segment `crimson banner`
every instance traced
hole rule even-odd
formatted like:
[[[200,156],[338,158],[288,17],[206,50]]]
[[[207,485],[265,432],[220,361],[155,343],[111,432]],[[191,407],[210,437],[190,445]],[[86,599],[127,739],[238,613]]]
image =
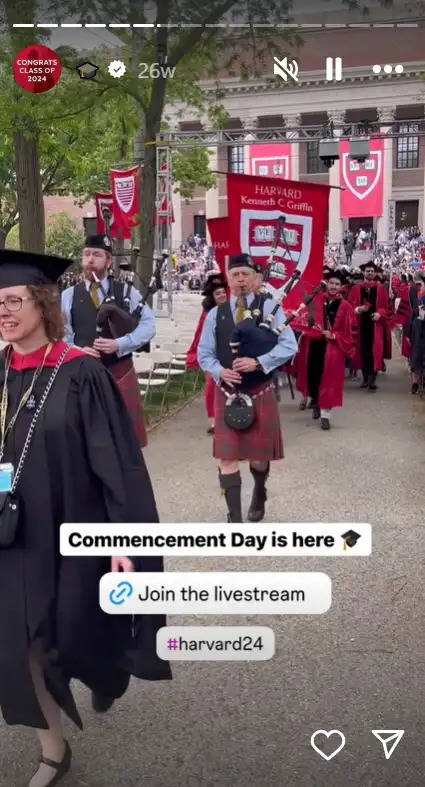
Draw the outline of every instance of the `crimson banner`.
[[[370,138],[370,156],[363,164],[349,158],[349,140],[340,140],[339,147],[340,185],[343,189],[340,193],[340,218],[359,218],[380,217],[383,213],[384,146],[385,139]]]
[[[280,177],[286,179],[291,179],[291,145],[287,143],[274,143],[270,144],[253,145],[249,146],[249,174],[258,176],[269,177]]]
[[[236,239],[238,248],[230,253],[248,253],[255,263],[260,262],[264,267],[274,244],[278,217],[285,215],[285,222],[282,235],[278,240],[270,284],[279,289],[297,268],[302,275],[285,301],[285,309],[299,306],[304,292],[310,292],[321,281],[323,268],[325,236],[327,222],[330,187],[326,185],[243,175],[227,174],[228,227],[228,237]]]
[[[229,228],[229,221],[227,217],[219,217],[221,218],[207,219],[207,226],[210,234],[212,246],[214,250],[214,256],[222,273],[227,274],[228,257],[233,254],[238,253],[238,249],[234,250],[231,246]]]
[[[122,238],[127,239],[131,238],[131,230],[140,223],[139,215],[139,186],[138,177],[139,167],[136,166],[126,171],[114,170],[110,171],[111,184],[112,188],[114,221],[116,230],[119,230]]]
[[[113,208],[114,201],[112,193],[108,194],[102,193],[95,193],[96,219],[96,226],[97,234],[105,234],[105,225],[102,213],[103,209],[106,208],[110,211],[111,215],[110,222],[110,233],[112,237],[116,237],[117,233],[114,221]]]

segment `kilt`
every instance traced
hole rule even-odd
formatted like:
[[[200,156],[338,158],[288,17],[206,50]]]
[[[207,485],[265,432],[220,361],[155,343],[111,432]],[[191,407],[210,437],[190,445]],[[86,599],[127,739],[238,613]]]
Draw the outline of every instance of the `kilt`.
[[[249,461],[266,462],[283,459],[284,454],[279,412],[272,382],[267,381],[249,391],[249,395],[253,397],[255,418],[252,426],[248,429],[238,431],[227,426],[224,421],[224,413],[226,398],[219,386],[215,386],[214,411],[214,423],[215,427],[213,443],[213,454],[215,458],[227,461]],[[265,392],[258,396],[261,391]]]
[[[114,365],[109,370],[117,383],[127,408],[135,430],[140,447],[143,448],[147,445],[147,437],[144,420],[140,389],[137,376],[134,367],[133,362],[131,358],[124,358]]]

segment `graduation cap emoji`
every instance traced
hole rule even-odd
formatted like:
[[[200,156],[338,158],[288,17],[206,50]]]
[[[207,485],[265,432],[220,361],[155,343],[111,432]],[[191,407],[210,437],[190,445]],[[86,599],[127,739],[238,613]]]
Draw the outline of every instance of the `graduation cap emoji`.
[[[355,532],[355,531],[351,529],[342,535],[344,541],[344,545],[343,550],[346,551],[347,547],[351,548],[355,546],[357,542],[361,537],[361,535]]]
[[[79,73],[81,79],[89,80],[95,77],[99,69],[99,67],[88,61],[76,67],[76,69]]]

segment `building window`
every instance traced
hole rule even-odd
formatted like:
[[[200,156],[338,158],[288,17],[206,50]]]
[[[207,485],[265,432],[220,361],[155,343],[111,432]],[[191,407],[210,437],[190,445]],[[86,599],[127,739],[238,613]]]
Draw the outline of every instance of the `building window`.
[[[323,161],[319,157],[319,140],[312,140],[307,143],[307,174],[318,174],[325,173],[328,171]]]
[[[414,135],[419,133],[419,123],[405,123],[399,125],[399,135],[397,138],[397,154],[396,165],[397,169],[403,169],[418,168],[419,164],[419,136]]]
[[[245,149],[244,145],[235,145],[228,148],[228,171],[235,174],[244,174],[245,170]]]

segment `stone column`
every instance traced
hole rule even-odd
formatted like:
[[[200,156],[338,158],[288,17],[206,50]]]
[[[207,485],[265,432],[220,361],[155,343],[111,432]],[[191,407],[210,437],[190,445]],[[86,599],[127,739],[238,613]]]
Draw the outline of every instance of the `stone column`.
[[[217,187],[207,190],[205,196],[205,214],[207,219],[218,218],[220,214],[219,211],[219,189],[217,184]],[[218,146],[209,148],[210,153],[209,168],[214,171],[218,171]],[[208,246],[212,245],[211,237],[208,231],[208,226],[207,224],[206,237]]]
[[[393,161],[393,138],[388,136],[384,138],[384,147],[382,167],[383,167],[383,211],[382,216],[377,218],[376,226],[378,243],[388,243],[390,208],[390,202],[392,199],[392,183]],[[386,133],[389,131],[394,120],[394,110],[391,108],[378,108],[378,115],[380,126],[380,133]]]
[[[340,190],[337,188],[331,188],[329,202],[329,220],[328,224],[329,228],[329,244],[338,244],[342,242],[343,228],[343,221],[340,217]],[[340,186],[340,162],[338,159],[329,170],[329,186]],[[328,115],[330,121],[337,125],[344,123],[345,112],[329,112]],[[341,129],[335,129],[334,134],[336,138],[341,136]]]
[[[255,144],[255,136],[251,133],[245,133],[244,138],[245,143],[244,148],[244,174],[251,174],[250,160],[249,151],[250,143]],[[241,118],[241,123],[243,128],[245,132],[256,130],[258,123],[258,119],[256,116],[254,116]]]
[[[291,141],[298,138],[299,138],[299,128],[301,124],[301,115],[293,114],[284,116],[284,123],[287,128],[292,128],[297,130],[287,132],[286,137],[291,146],[290,178],[291,180],[299,180],[300,162],[300,145],[299,141]]]

